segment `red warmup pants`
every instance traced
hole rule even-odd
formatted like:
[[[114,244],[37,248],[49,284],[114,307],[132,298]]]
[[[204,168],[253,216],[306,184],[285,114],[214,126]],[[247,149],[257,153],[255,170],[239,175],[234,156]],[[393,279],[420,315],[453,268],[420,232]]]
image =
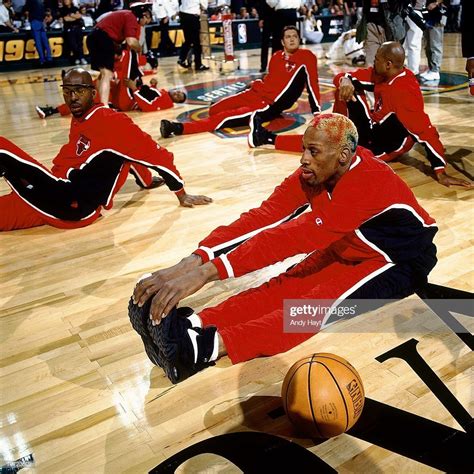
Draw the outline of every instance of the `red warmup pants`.
[[[264,109],[268,104],[266,101],[251,89],[250,89],[230,97],[220,100],[209,108],[209,114],[208,118],[202,119],[196,121],[183,123],[183,134],[191,134],[217,130],[249,119],[251,114],[257,110]]]
[[[0,231],[30,228],[42,225],[50,225],[58,228],[69,229],[84,227],[93,223],[96,219],[100,217],[100,209],[98,209],[86,218],[78,220],[69,220],[61,219],[44,211],[36,210],[35,206],[19,196],[17,192],[14,191],[7,195],[0,196]],[[38,170],[38,175],[45,175],[43,179],[46,184],[42,186],[47,188],[47,182],[51,180],[51,188],[53,188],[55,181],[59,180],[44,166],[18,147],[4,138],[0,137],[0,145],[2,149],[11,153],[19,162],[23,162],[25,167]],[[142,187],[147,187],[152,183],[153,177],[149,169],[142,165],[135,163],[129,165],[128,173],[133,174],[138,185]],[[21,177],[11,178],[10,176],[9,180],[21,181]],[[39,176],[38,179],[41,184],[42,177]],[[59,202],[61,194],[57,194]],[[15,189],[11,182],[9,182],[10,186]],[[54,196],[52,189],[51,196]]]
[[[7,231],[17,229],[24,229],[49,224],[40,213],[23,201],[19,196],[12,192],[12,193],[0,197],[0,230]]]
[[[324,299],[335,300],[339,298],[400,298],[412,294],[416,286],[412,269],[407,265],[388,263],[384,260],[372,259],[357,263],[344,261],[330,250],[315,252],[287,272],[276,277],[259,287],[248,290],[230,298],[215,307],[203,310],[199,315],[204,325],[215,325],[222,337],[231,361],[237,363],[261,356],[268,356],[287,351],[311,337],[316,331],[309,333],[283,333],[283,299]]]

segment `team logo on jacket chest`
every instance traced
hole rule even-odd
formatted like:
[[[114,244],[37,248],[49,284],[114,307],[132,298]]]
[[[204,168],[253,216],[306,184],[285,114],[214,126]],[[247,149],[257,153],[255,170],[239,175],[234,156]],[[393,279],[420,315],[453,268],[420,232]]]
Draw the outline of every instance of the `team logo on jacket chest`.
[[[292,72],[296,67],[296,63],[292,62],[288,60],[285,63],[285,68],[287,71],[288,72]]]
[[[90,148],[91,143],[90,139],[81,134],[76,144],[76,152],[77,156],[81,156],[82,154]]]
[[[382,97],[378,97],[375,102],[374,107],[374,111],[377,112],[381,111],[383,106]]]

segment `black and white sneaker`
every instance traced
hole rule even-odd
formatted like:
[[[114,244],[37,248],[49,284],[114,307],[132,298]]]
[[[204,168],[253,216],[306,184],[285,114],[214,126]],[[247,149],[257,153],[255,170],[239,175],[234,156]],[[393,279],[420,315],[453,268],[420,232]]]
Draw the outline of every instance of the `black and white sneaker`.
[[[251,115],[249,123],[250,127],[250,132],[248,136],[248,144],[250,148],[255,148],[263,145],[274,144],[275,138],[276,135],[270,132],[262,126],[263,122],[260,116],[255,112]]]
[[[131,297],[128,307],[128,312],[130,321],[133,328],[140,336],[143,342],[146,354],[153,364],[157,365],[164,369],[165,363],[165,359],[159,348],[153,341],[147,329],[148,321],[150,321],[149,315],[152,298],[151,298],[141,307],[133,303],[133,299]]]
[[[171,136],[172,135],[181,135],[183,132],[183,124],[182,124],[178,122],[172,122],[168,120],[163,119],[161,122],[160,127],[160,133],[162,137],[163,138],[167,138]]]
[[[39,117],[39,118],[44,119],[49,116],[53,115],[55,112],[53,107],[46,106],[44,107],[39,106],[35,106],[35,110]]]
[[[149,333],[154,343],[159,349],[165,360],[164,369],[171,382],[175,384],[182,381],[214,363],[211,359],[216,359],[216,335],[217,329],[214,325],[204,328],[192,327],[192,310],[188,308],[174,309],[156,326],[153,326],[150,319],[147,325]]]

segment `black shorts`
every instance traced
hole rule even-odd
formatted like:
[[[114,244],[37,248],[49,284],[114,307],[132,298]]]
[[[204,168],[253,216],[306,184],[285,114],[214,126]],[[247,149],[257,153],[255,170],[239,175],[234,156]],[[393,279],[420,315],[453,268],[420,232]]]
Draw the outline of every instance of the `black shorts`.
[[[114,67],[115,43],[104,31],[96,28],[88,36],[86,42],[90,57],[91,69],[99,71],[103,68],[113,71]]]

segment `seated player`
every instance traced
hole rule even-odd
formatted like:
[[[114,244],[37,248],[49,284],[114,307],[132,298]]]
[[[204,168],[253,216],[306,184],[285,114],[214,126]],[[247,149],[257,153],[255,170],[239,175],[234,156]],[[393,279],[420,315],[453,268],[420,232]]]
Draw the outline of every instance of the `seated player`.
[[[356,125],[359,135],[359,144],[371,150],[376,157],[384,161],[390,161],[409,151],[417,141],[423,147],[439,182],[446,186],[455,185],[471,187],[468,181],[450,176],[446,172],[447,163],[444,158],[444,148],[439,138],[439,134],[424,111],[424,103],[419,84],[411,71],[404,67],[405,54],[401,45],[396,42],[386,42],[377,50],[374,66],[335,76],[334,82],[336,86],[334,111],[348,116]],[[255,145],[274,144],[277,150],[301,152],[301,135],[276,135],[266,131],[257,120],[252,131],[252,136],[249,142]],[[365,90],[374,91],[375,99],[374,110],[370,111],[366,98]]]
[[[14,192],[0,197],[0,230],[9,230],[33,227],[45,224],[61,228],[75,228],[89,225],[101,215],[102,208],[109,209],[113,206],[113,198],[125,182],[129,172],[135,175],[138,185],[147,188],[156,187],[158,183],[153,178],[148,168],[155,170],[162,178],[171,191],[175,193],[181,205],[187,207],[212,202],[209,197],[188,195],[184,189],[184,182],[173,162],[173,154],[161,147],[137,126],[132,121],[127,115],[112,110],[100,104],[93,104],[96,93],[90,73],[83,69],[72,69],[65,74],[62,85],[64,98],[73,116],[68,143],[63,146],[54,160],[51,172],[5,138],[0,137],[0,172]]]
[[[163,138],[167,138],[172,135],[190,134],[211,131],[226,127],[247,124],[253,112],[257,112],[257,116],[265,120],[270,120],[279,116],[285,110],[291,107],[301,95],[306,85],[312,113],[320,112],[320,101],[317,66],[317,58],[311,51],[299,49],[300,43],[298,30],[293,26],[286,26],[283,31],[281,41],[284,49],[275,53],[271,58],[268,75],[262,80],[253,81],[248,89],[242,92],[218,101],[209,108],[209,118],[184,123],[162,120],[160,130]]]
[[[139,110],[145,112],[150,112],[172,108],[175,103],[183,103],[186,99],[186,95],[181,89],[172,89],[168,91],[157,87],[158,83],[155,78],[151,79],[149,85],[143,84],[141,79],[143,75],[140,66],[144,64],[146,60],[145,56],[136,54],[138,53],[126,49],[116,56],[114,66],[114,79],[111,83],[109,103],[113,108],[124,112],[134,110]],[[35,109],[39,117],[43,119],[50,116],[58,113],[62,116],[70,115],[70,111],[66,104],[61,104],[56,107],[42,106],[36,106]],[[98,94],[96,96],[96,103],[100,102]]]
[[[375,158],[370,151],[357,146],[358,135],[355,126],[347,117],[337,114],[322,114],[316,116],[304,134],[301,167],[282,182],[262,205],[242,215],[230,225],[219,227],[201,242],[197,250],[173,267],[157,271],[138,282],[129,306],[132,325],[142,337],[148,357],[163,368],[174,384],[208,365],[226,352],[234,364],[262,356],[270,356],[290,349],[309,338],[311,334],[283,333],[283,303],[285,299],[321,299],[339,301],[349,298],[368,299],[404,298],[426,283],[427,277],[437,260],[433,238],[437,231],[436,223],[418,203],[412,192],[387,164]],[[261,286],[243,292],[197,314],[186,308],[172,309],[184,298],[196,292],[208,282],[241,276],[299,254],[307,255],[300,262]],[[335,321],[329,314],[320,318],[320,330]],[[302,213],[309,206],[310,212]]]

